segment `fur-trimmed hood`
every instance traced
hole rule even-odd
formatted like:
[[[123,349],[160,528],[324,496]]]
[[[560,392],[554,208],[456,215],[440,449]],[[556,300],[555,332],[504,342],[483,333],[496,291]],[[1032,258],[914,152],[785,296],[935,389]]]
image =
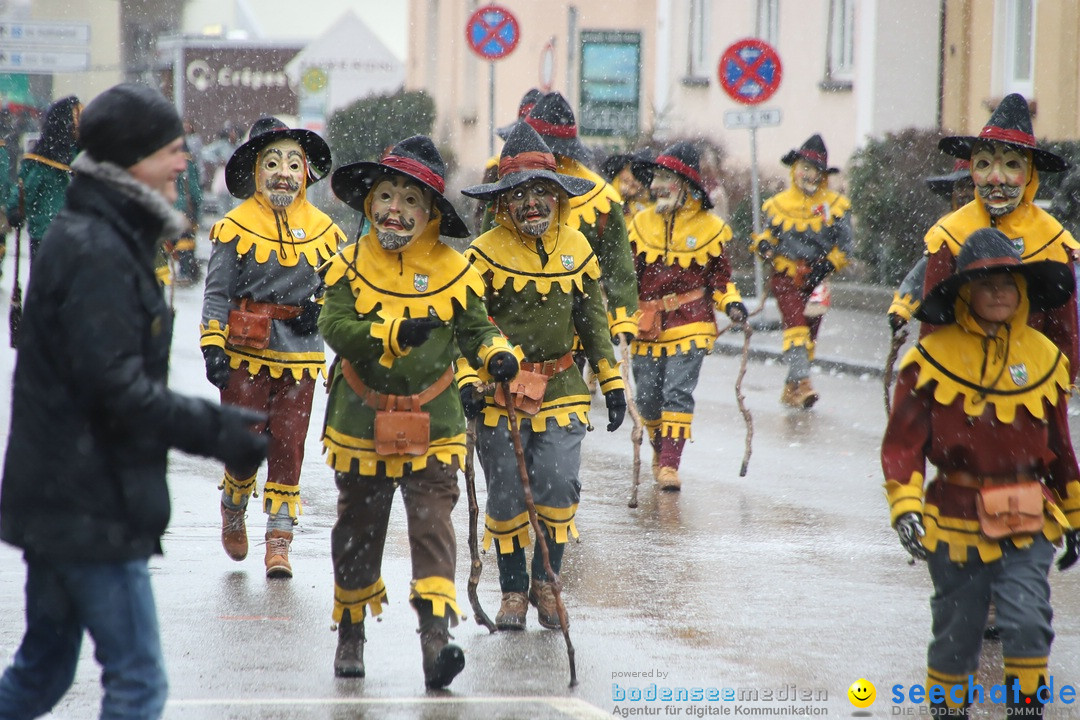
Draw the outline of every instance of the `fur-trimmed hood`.
[[[162,231],[158,239],[173,239],[180,236],[189,226],[188,221],[181,212],[172,207],[171,203],[162,195],[134,177],[130,172],[111,162],[96,160],[85,152],[77,156],[71,166],[73,171],[95,179],[107,185],[146,210],[150,216],[161,223]]]

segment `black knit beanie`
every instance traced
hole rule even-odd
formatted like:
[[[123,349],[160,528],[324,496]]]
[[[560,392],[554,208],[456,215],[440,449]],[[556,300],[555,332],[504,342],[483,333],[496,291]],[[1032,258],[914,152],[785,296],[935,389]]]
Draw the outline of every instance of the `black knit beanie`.
[[[134,165],[184,134],[181,120],[174,106],[158,91],[147,86],[131,83],[123,83],[110,88],[91,101],[82,111],[79,127],[79,139],[81,148],[96,160],[111,162],[124,168]]]

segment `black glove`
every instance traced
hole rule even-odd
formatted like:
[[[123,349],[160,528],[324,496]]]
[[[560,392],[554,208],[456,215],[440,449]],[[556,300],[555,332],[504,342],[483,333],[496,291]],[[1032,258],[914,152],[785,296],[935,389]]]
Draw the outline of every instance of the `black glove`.
[[[826,278],[828,274],[835,270],[835,266],[828,260],[821,260],[814,263],[805,279],[804,287],[807,291],[811,291],[819,285]]]
[[[267,456],[269,439],[263,432],[254,430],[253,426],[266,424],[267,416],[263,413],[233,405],[221,405],[219,417],[220,422],[215,456],[224,461],[227,467],[241,469],[256,468]]]
[[[467,420],[472,420],[478,418],[481,414],[486,404],[484,396],[477,391],[477,386],[473,384],[460,386],[459,393],[464,414]]]
[[[732,322],[738,324],[745,322],[749,314],[745,305],[741,301],[736,301],[728,304],[726,312]]]
[[[904,329],[907,324],[907,320],[895,313],[888,313],[888,321],[892,334],[894,337]]]
[[[397,341],[402,348],[417,347],[427,341],[432,330],[442,325],[443,321],[436,317],[422,317],[403,320],[399,326]]]
[[[318,330],[317,322],[321,311],[321,305],[312,299],[306,299],[299,304],[302,309],[301,313],[298,317],[285,321],[288,327],[298,334],[305,335],[315,334]]]
[[[203,346],[202,351],[206,369],[206,377],[214,386],[221,390],[225,389],[228,383],[231,372],[228,358],[223,348],[216,346]]]
[[[624,344],[628,346],[634,338],[633,334],[629,332],[619,332],[611,339],[614,345]]]
[[[766,240],[760,240],[757,246],[757,254],[764,260],[770,260],[775,252],[775,246]]]
[[[502,351],[494,354],[489,361],[488,370],[491,375],[493,380],[500,383],[510,381],[518,374],[519,368],[519,364],[516,357],[510,352],[506,351]]]
[[[920,539],[925,535],[925,529],[922,522],[921,514],[914,512],[908,512],[903,514],[896,520],[895,527],[902,545],[907,552],[916,560],[927,560],[927,552]]]
[[[610,432],[613,432],[619,428],[623,422],[627,407],[625,391],[621,389],[614,389],[608,391],[604,394],[606,406],[607,406],[609,422],[606,429]]]
[[[1063,571],[1075,564],[1080,555],[1080,531],[1073,530],[1065,533],[1065,551],[1057,561],[1057,566],[1059,571]]]
[[[13,228],[18,228],[22,227],[25,220],[24,214],[17,208],[12,208],[7,214],[8,225]]]

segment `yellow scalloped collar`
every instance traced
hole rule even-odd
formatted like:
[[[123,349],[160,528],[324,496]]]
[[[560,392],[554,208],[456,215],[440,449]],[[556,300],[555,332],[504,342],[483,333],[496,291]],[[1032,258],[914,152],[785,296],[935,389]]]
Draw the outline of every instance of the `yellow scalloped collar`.
[[[342,277],[346,277],[356,298],[355,307],[359,314],[368,314],[381,305],[380,314],[385,318],[427,316],[432,309],[444,321],[450,320],[454,313],[454,301],[463,309],[467,304],[467,291],[471,290],[479,297],[484,297],[485,287],[482,277],[468,262],[463,255],[439,240],[438,222],[430,222],[423,232],[401,252],[389,252],[383,249],[372,229],[355,243],[345,247],[325,266],[324,279],[328,286],[336,284]]]
[[[933,332],[908,351],[901,363],[901,368],[914,363],[919,366],[918,388],[934,381],[934,400],[943,405],[951,405],[959,394],[964,399],[964,413],[973,417],[980,417],[988,405],[993,405],[997,419],[1004,424],[1013,422],[1018,407],[1023,406],[1036,420],[1045,418],[1044,400],[1053,407],[1070,384],[1067,363],[1059,349],[1043,335],[1026,325],[1027,303],[1022,277],[1014,275],[1021,287],[1022,307],[1012,321],[1011,331],[1005,339],[988,343],[989,355],[983,350],[984,335],[970,317],[963,302],[957,301],[958,322],[941,328]],[[1007,353],[1003,344],[1008,342]],[[981,374],[985,362],[985,374]]]
[[[553,284],[557,284],[565,294],[570,294],[575,287],[582,291],[584,276],[596,279],[600,278],[600,268],[594,252],[581,232],[565,225],[553,225],[543,237],[544,246],[549,255],[548,263],[542,267],[533,239],[525,240],[516,232],[503,224],[499,224],[475,240],[464,253],[482,275],[491,273],[493,289],[499,290],[512,278],[514,292],[519,291],[530,283],[535,284],[537,291],[543,295],[549,292]]]
[[[1052,216],[1029,200],[1028,195],[1033,193],[1032,186],[1037,187],[1037,179],[1025,188],[1024,199],[1016,209],[992,223],[983,201],[978,197],[940,220],[925,236],[926,249],[931,253],[939,251],[943,245],[947,245],[954,256],[958,255],[964,241],[976,229],[994,226],[1017,244],[1024,262],[1047,260],[1071,263],[1070,250],[1080,249],[1080,245],[1066,229]]]
[[[261,195],[255,195],[243,202],[213,226],[210,235],[212,241],[222,243],[236,242],[236,254],[243,255],[253,248],[255,261],[261,264],[268,261],[272,253],[276,253],[280,264],[287,267],[294,267],[302,254],[313,267],[318,267],[331,258],[344,241],[344,234],[328,216],[303,198],[298,198],[286,211],[274,211]]]
[[[628,232],[635,254],[642,255],[648,264],[661,260],[667,265],[679,265],[687,269],[694,263],[704,266],[711,257],[718,257],[723,254],[724,246],[733,236],[731,228],[719,217],[703,210],[700,201],[691,198],[676,212],[674,226],[670,239],[665,243],[667,236],[667,219],[651,207],[636,214],[630,224]]]
[[[785,232],[794,228],[798,233],[809,229],[819,233],[828,214],[831,218],[842,217],[850,208],[850,202],[848,198],[823,186],[812,196],[808,196],[796,187],[792,186],[768,199],[762,206],[768,217],[771,225],[778,226]]]
[[[557,172],[589,180],[595,183],[594,188],[583,195],[569,199],[569,211],[564,221],[567,225],[580,230],[586,225],[595,224],[599,213],[609,213],[613,204],[622,204],[622,199],[616,189],[601,177],[576,160],[562,156],[556,158]]]

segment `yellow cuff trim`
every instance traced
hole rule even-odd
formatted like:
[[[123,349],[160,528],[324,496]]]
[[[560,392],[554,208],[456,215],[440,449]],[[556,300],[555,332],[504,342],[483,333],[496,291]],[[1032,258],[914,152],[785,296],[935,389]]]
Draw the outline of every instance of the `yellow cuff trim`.
[[[848,264],[845,253],[835,246],[827,255],[827,260],[833,264],[836,270],[839,270],[843,268]]]
[[[727,312],[727,306],[733,302],[742,302],[741,295],[733,282],[728,284],[723,291],[718,290],[713,293],[713,299],[715,306],[722,312]]]
[[[381,340],[383,345],[383,353],[379,360],[380,365],[388,368],[392,367],[394,360],[407,354],[409,350],[401,348],[397,341],[398,330],[401,322],[400,317],[381,323],[371,323],[371,337]]]
[[[894,525],[897,518],[907,512],[914,512],[922,514],[923,510],[924,484],[924,475],[920,472],[914,472],[907,483],[902,483],[896,480],[891,479],[886,482],[884,486],[890,509],[890,524]]]
[[[1021,693],[1025,695],[1034,695],[1040,683],[1040,676],[1044,681],[1049,677],[1048,666],[1048,657],[1027,658],[1003,657],[1004,675],[1017,677],[1020,683]]]
[[[813,345],[811,338],[809,326],[798,326],[784,330],[782,337],[782,351],[785,352],[795,347],[805,347],[810,351]]]
[[[480,382],[480,378],[477,372],[464,357],[459,357],[455,362],[455,379],[459,387]]]
[[[300,485],[285,485],[278,483],[267,482],[264,487],[264,506],[268,515],[276,515],[283,505],[287,508],[289,516],[295,519],[303,512],[300,501]]]
[[[691,424],[693,413],[683,413],[663,411],[661,415],[660,426],[660,433],[662,437],[691,440]]]
[[[461,613],[456,600],[456,591],[453,581],[440,577],[432,576],[415,580],[411,583],[409,600],[419,599],[431,602],[433,615],[437,617],[446,617],[449,609],[452,624],[456,624],[457,620]]]
[[[226,471],[222,482],[217,489],[226,491],[230,498],[232,503],[236,505],[244,504],[249,496],[257,496],[256,487],[256,475],[254,474],[247,478],[243,479],[234,478],[230,473]]]
[[[606,358],[602,358],[597,362],[596,374],[602,392],[607,392],[614,389],[625,389],[625,383],[622,377],[621,370],[621,363],[617,363],[613,366]]]
[[[523,360],[524,356],[520,349],[510,345],[509,341],[504,336],[500,335],[491,339],[490,344],[482,345],[478,353],[478,358],[482,367],[486,370],[488,370],[491,357],[500,352],[511,352],[518,359],[519,363]]]
[[[378,616],[382,611],[382,604],[388,601],[384,580],[380,577],[377,582],[370,586],[356,590],[347,590],[335,584],[333,618],[334,622],[341,622],[344,610],[350,610],[350,619],[354,622],[365,617],[365,608],[369,607],[372,616]]]
[[[218,320],[211,320],[209,325],[200,325],[200,347],[215,346],[225,348],[228,326],[222,326]]]
[[[895,293],[892,303],[887,312],[889,314],[895,314],[907,321],[910,321],[914,314],[921,305],[921,301],[916,299],[909,294],[899,295],[899,293]]]
[[[527,511],[507,521],[497,521],[489,515],[485,515],[485,525],[483,541],[483,547],[485,551],[489,550],[494,539],[499,553],[504,554],[512,553],[515,548],[515,538],[519,547],[525,548],[530,545],[530,523]]]
[[[629,333],[636,337],[639,327],[640,311],[636,311],[631,315],[626,307],[618,307],[612,312],[608,312],[607,317],[610,334],[614,336],[620,333]]]

